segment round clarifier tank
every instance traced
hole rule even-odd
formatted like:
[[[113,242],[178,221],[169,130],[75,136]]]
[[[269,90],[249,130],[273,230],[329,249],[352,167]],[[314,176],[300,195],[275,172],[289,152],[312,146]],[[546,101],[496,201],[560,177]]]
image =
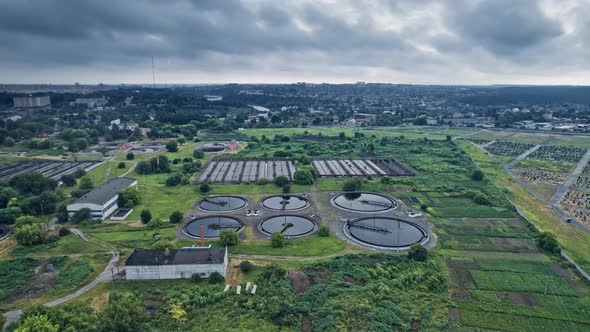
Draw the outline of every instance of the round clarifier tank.
[[[207,197],[200,201],[197,205],[200,209],[207,211],[218,212],[223,212],[236,210],[244,207],[247,205],[247,201],[241,197],[235,196],[217,196],[213,197]]]
[[[383,217],[366,217],[347,222],[343,228],[346,234],[355,240],[364,244],[385,248],[403,248],[408,247],[416,243],[420,243],[425,242],[428,238],[428,233],[422,227],[415,223],[395,218]]]
[[[301,196],[289,195],[278,195],[276,196],[272,196],[265,199],[261,202],[262,206],[266,208],[271,210],[286,211],[291,211],[300,210],[305,208],[309,205],[309,201]]]
[[[343,210],[364,213],[378,213],[387,211],[397,208],[397,203],[391,198],[381,194],[362,192],[350,192],[337,195],[330,201],[334,206]]]
[[[243,229],[243,224],[236,218],[229,217],[225,216],[211,216],[209,217],[197,218],[188,223],[184,228],[184,231],[187,235],[198,238],[201,237],[201,226],[203,226],[204,238],[214,238],[219,237],[222,230],[227,229],[235,230],[237,233]]]
[[[287,237],[300,237],[311,233],[316,230],[316,223],[310,219],[301,216],[287,215],[269,217],[258,225],[259,230],[267,235],[271,235],[277,232],[281,233]]]

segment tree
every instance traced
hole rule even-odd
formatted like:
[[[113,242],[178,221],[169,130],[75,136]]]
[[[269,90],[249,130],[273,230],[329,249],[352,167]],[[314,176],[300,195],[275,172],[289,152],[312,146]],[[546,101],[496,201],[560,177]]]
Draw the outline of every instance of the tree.
[[[357,178],[353,178],[346,181],[343,185],[343,191],[354,192],[359,191],[361,188],[362,182],[361,180]]]
[[[201,276],[199,275],[201,274],[196,273],[191,275],[191,281],[194,283],[200,283],[202,280]]]
[[[214,272],[210,274],[208,282],[210,283],[208,284],[215,284],[220,283],[224,281],[224,277],[218,272]]]
[[[92,214],[90,209],[86,208],[82,208],[74,213],[70,219],[70,223],[71,222],[75,224],[78,224],[82,222],[90,220],[92,218]]]
[[[73,173],[76,178],[81,178],[86,175],[86,173],[85,169],[81,168],[78,169]]]
[[[32,171],[17,175],[10,179],[9,185],[18,192],[22,194],[28,195],[30,194],[34,195],[38,195],[45,191],[53,191],[57,186],[57,181],[49,179],[44,177],[41,173]]]
[[[80,180],[80,184],[79,188],[83,190],[89,190],[93,188],[94,186],[94,185],[91,178],[87,177],[85,177]]]
[[[204,154],[205,155],[203,150],[199,149],[195,149],[194,151],[193,149],[193,157],[197,159],[200,159],[204,158]]]
[[[482,181],[484,178],[484,174],[482,170],[478,169],[477,169],[473,171],[472,176],[471,176],[473,180],[480,181]]]
[[[271,235],[271,247],[276,248],[284,247],[285,245],[285,237],[282,233],[278,232],[276,232]]]
[[[8,206],[12,199],[17,197],[17,193],[14,189],[7,187],[0,190],[0,209],[5,209],[3,208],[9,207]]]
[[[254,265],[249,261],[242,261],[239,265],[240,270],[245,273],[247,273],[251,271],[254,267]]]
[[[174,245],[173,244],[170,240],[166,239],[161,239],[157,241],[156,241],[151,245],[151,249],[154,250],[160,250],[173,249]]]
[[[446,135],[446,141],[451,141],[452,139],[451,135]]]
[[[8,147],[11,147],[15,145],[15,140],[11,137],[7,137],[4,141],[4,145]]]
[[[128,154],[127,152],[126,159],[129,160],[134,160],[135,155],[133,154],[135,153],[130,152]]]
[[[183,217],[183,213],[179,211],[175,211],[169,216],[170,223],[176,224],[182,221]]]
[[[223,229],[220,233],[220,241],[222,245],[227,246],[233,246],[237,245],[239,241],[238,234],[237,232],[232,229]]]
[[[108,302],[104,309],[99,313],[97,318],[98,324],[98,331],[105,332],[136,332],[145,331],[145,323],[148,317],[142,303],[142,299],[138,296],[130,293],[113,293],[109,298]]]
[[[39,225],[31,224],[25,224],[15,229],[14,237],[18,244],[28,246],[39,244],[43,242],[43,234]]]
[[[559,243],[555,234],[548,232],[542,232],[537,240],[538,246],[550,252],[555,253],[559,253],[561,249]]]
[[[140,203],[141,201],[141,196],[139,190],[135,187],[132,186],[125,189],[120,192],[119,191],[118,202],[118,206],[121,208],[131,208]]]
[[[412,260],[419,261],[426,261],[428,258],[428,251],[421,244],[417,243],[410,247],[410,249],[408,253],[408,258]]]
[[[330,230],[328,226],[326,225],[321,225],[319,229],[319,236],[322,237],[328,237],[330,234]]]
[[[59,325],[52,323],[49,319],[47,315],[35,315],[33,316],[29,316],[21,323],[18,326],[14,331],[15,332],[59,332]]]
[[[140,217],[143,224],[146,224],[151,221],[152,217],[152,216],[151,212],[147,209],[145,209],[141,212]]]
[[[149,174],[152,172],[152,168],[149,162],[147,161],[141,161],[137,164],[136,168],[138,173],[141,174]]]
[[[70,187],[75,185],[76,183],[76,179],[74,175],[72,174],[66,174],[61,177],[61,181],[64,185],[65,186]]]
[[[473,195],[473,199],[475,203],[482,205],[490,205],[491,203],[491,202],[486,194],[481,192],[477,192]]]
[[[284,185],[289,184],[289,179],[287,176],[281,175],[282,176],[277,176],[273,181],[273,183],[279,187],[283,187]]]
[[[166,146],[167,151],[173,153],[178,151],[178,143],[175,141],[171,141],[167,143]]]
[[[285,195],[286,194],[290,193],[291,189],[291,188],[290,184],[284,184],[282,187],[282,191]]]
[[[125,162],[121,162],[118,164],[118,168],[121,169],[127,168],[126,167],[126,166]]]
[[[186,143],[186,138],[182,137],[178,137],[180,138],[177,138],[176,142],[180,145],[182,145]]]
[[[206,182],[202,182],[204,183],[201,183],[199,188],[200,192],[205,193],[209,192],[211,189],[210,185]]]

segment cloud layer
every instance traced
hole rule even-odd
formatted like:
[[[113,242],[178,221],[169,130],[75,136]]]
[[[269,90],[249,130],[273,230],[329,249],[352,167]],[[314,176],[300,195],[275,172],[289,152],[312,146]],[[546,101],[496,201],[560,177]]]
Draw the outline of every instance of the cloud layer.
[[[44,0],[0,1],[0,80],[5,83],[71,83],[77,81],[87,83],[151,82],[151,56],[156,59],[157,82],[164,83],[283,82],[303,81],[316,82],[352,82],[357,81],[444,84],[481,84],[504,83],[540,84],[590,84],[590,0],[517,0],[450,0],[446,1],[430,0],[320,0],[284,1],[262,0],[184,0],[174,1],[152,0],[84,0],[76,1]]]

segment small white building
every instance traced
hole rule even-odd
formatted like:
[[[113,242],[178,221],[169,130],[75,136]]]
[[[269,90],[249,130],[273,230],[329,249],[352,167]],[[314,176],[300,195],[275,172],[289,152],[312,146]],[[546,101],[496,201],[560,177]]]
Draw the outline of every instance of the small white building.
[[[126,280],[151,280],[174,279],[187,279],[196,274],[203,278],[208,278],[212,273],[217,272],[224,277],[226,276],[228,261],[227,248],[214,248],[208,247],[187,247],[180,249],[171,249],[167,252],[164,250],[151,250],[135,249],[125,262]]]
[[[87,193],[71,204],[67,205],[68,216],[71,217],[73,214],[82,209],[87,208],[91,210],[91,215],[93,219],[103,220],[109,217],[118,207],[117,202],[119,192],[131,186],[137,186],[137,179],[122,177],[120,178],[115,178],[107,181],[91,191]]]

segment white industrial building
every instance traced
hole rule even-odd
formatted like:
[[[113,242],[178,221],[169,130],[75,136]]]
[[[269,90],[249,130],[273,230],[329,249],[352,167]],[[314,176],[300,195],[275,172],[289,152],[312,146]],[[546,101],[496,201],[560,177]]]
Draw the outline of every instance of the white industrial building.
[[[51,104],[50,97],[48,96],[27,96],[25,97],[13,97],[13,101],[15,109],[16,108],[27,108],[42,107],[47,106]]]
[[[214,248],[208,247],[186,247],[178,250],[172,249],[167,251],[163,250],[149,250],[135,249],[125,262],[126,280],[150,280],[173,279],[186,279],[191,277],[196,274],[203,278],[208,278],[212,273],[218,272],[225,278],[228,262],[227,248]]]
[[[131,186],[137,186],[137,179],[122,177],[120,178],[115,178],[107,181],[91,191],[87,193],[71,204],[67,205],[68,216],[70,217],[79,210],[86,208],[90,209],[92,218],[95,219],[104,220],[114,212],[118,207],[117,202],[119,192]]]

